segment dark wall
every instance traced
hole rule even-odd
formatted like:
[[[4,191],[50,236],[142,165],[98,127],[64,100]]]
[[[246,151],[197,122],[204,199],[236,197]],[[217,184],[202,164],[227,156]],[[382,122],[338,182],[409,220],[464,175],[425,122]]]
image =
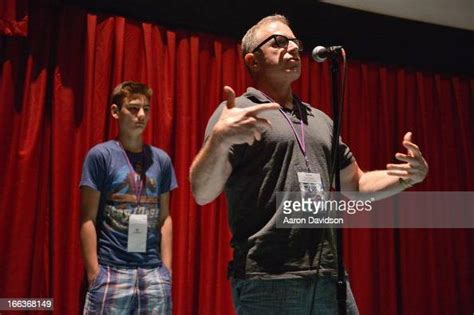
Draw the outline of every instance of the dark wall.
[[[232,1],[228,0],[216,1],[199,0],[195,1],[121,0],[116,1],[64,0],[64,3],[79,6],[98,12],[120,15],[146,21],[154,22],[167,27],[193,30],[228,36],[239,40],[245,31],[262,17],[277,12],[285,15],[289,18],[296,35],[304,41],[306,51],[311,51],[315,45],[343,45],[351,58],[360,60],[405,66],[430,71],[465,74],[470,75],[474,74],[474,32],[396,18],[320,3],[315,0],[276,0]]]

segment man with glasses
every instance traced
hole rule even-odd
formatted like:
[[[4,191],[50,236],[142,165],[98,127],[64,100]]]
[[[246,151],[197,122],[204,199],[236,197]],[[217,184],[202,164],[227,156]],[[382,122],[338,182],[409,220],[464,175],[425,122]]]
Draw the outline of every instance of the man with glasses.
[[[169,199],[170,191],[177,187],[175,175],[170,158],[163,150],[144,144],[142,136],[150,117],[152,89],[141,83],[128,81],[120,84],[114,89],[111,99],[111,116],[118,121],[119,133],[117,138],[97,145],[90,150],[85,159],[80,183],[81,191],[81,244],[89,285],[83,314],[171,314],[171,284],[172,224],[169,212]]]
[[[192,164],[190,174],[193,193],[197,202],[202,205],[211,202],[225,189],[228,204],[229,222],[233,236],[231,242],[234,252],[233,259],[229,266],[229,276],[232,282],[234,304],[238,314],[333,314],[337,313],[336,290],[336,259],[332,234],[325,229],[277,228],[276,223],[279,213],[276,200],[276,193],[298,191],[303,187],[309,190],[330,189],[329,173],[332,125],[331,119],[320,111],[301,101],[292,93],[291,84],[299,78],[301,69],[300,53],[303,48],[301,41],[295,38],[286,18],[280,15],[273,15],[263,19],[247,31],[242,40],[242,49],[244,62],[255,82],[255,88],[251,87],[237,99],[231,87],[224,87],[227,98],[211,117],[206,130],[205,143]],[[411,133],[406,133],[403,144],[408,150],[407,154],[398,153],[396,157],[406,163],[389,165],[387,170],[364,173],[358,166],[350,150],[342,141],[339,145],[342,189],[346,191],[376,192],[383,191],[384,196],[395,194],[424,179],[427,172],[427,165],[416,145],[411,142]],[[349,286],[347,286],[347,309],[349,314],[357,314],[358,310]]]

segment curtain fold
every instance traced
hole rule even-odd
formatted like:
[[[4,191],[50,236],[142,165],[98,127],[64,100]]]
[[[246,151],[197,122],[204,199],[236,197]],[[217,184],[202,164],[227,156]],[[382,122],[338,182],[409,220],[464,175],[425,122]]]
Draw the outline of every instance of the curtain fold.
[[[188,170],[202,143],[207,120],[224,97],[222,87],[230,84],[239,95],[251,84],[235,40],[187,31],[178,31],[114,16],[92,14],[74,7],[62,7],[54,9],[33,11],[28,41],[8,36],[0,36],[0,184],[2,188],[0,200],[0,297],[51,297],[55,299],[55,314],[78,314],[82,308],[85,280],[79,240],[80,211],[78,186],[84,156],[93,145],[116,136],[118,129],[109,112],[109,95],[114,86],[125,79],[146,82],[153,90],[151,118],[145,134],[146,141],[167,151],[173,160],[180,187],[172,193],[171,208],[174,224],[173,294],[175,314],[232,314],[232,303],[226,271],[231,254],[225,199],[221,196],[212,204],[200,207],[193,202],[188,180]],[[347,92],[342,134],[363,170],[380,169],[394,160],[394,153],[404,150],[401,143],[405,131],[412,131],[430,165],[430,172],[425,182],[413,188],[417,190],[472,191],[474,118],[474,78],[425,72],[353,60],[349,63]],[[351,277],[353,290],[362,314],[393,314],[470,313],[474,306],[469,292],[473,292],[474,234],[472,230],[416,230],[358,229],[344,231],[346,265]],[[293,86],[300,98],[330,114],[330,83],[328,63],[315,64],[306,53],[302,58],[303,67],[301,79]]]
[[[0,35],[26,37],[28,33],[28,0],[0,0]]]

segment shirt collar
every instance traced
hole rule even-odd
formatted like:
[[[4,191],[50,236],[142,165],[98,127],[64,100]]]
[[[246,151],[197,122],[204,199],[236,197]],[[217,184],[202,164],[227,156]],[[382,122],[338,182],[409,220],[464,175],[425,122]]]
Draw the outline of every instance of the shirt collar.
[[[268,103],[273,102],[266,95],[259,90],[255,88],[249,86],[244,94],[244,96],[253,101],[259,103]],[[307,110],[311,111],[311,107],[307,104],[303,102],[294,94],[293,93],[293,98],[297,104],[297,106],[301,106],[299,107],[304,108]]]

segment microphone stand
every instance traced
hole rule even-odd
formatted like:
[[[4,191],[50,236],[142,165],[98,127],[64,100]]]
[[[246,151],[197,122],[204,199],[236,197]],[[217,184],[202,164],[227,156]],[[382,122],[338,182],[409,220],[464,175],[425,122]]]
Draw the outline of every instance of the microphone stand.
[[[340,173],[339,144],[341,116],[339,104],[339,90],[338,86],[339,78],[339,63],[337,59],[337,55],[330,57],[331,63],[332,91],[333,123],[332,153],[331,157],[333,158],[333,167],[332,171],[334,172],[335,180],[336,201],[338,201],[339,197],[337,192],[341,192]],[[336,246],[337,268],[337,291],[338,315],[346,315],[346,307],[347,289],[346,285],[343,261],[343,247],[342,228],[336,228]]]

